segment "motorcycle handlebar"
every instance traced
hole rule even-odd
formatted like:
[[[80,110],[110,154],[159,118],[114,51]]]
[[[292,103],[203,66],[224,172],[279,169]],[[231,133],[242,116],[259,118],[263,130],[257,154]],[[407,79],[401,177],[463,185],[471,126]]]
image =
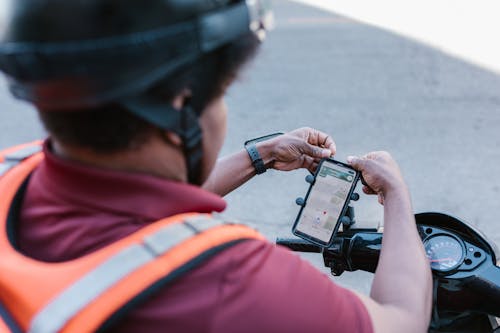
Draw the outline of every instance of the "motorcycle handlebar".
[[[495,265],[496,259],[493,253],[483,246],[487,257],[480,266],[467,269],[468,264],[464,260],[464,267],[459,271],[452,271],[445,274],[438,271],[434,272],[435,289],[434,301],[435,315],[433,319],[433,328],[452,327],[458,318],[462,318],[462,322],[458,323],[458,327],[469,324],[476,324],[477,320],[487,319],[489,315],[500,316],[500,267]],[[345,271],[353,271],[360,270],[373,273],[376,269],[382,245],[383,234],[374,229],[365,229],[351,228],[338,233],[331,247],[324,248],[298,238],[277,238],[276,244],[286,247],[293,251],[316,253],[321,253],[325,266],[330,268],[334,276],[340,275]],[[437,220],[434,213],[431,220],[426,220],[432,228],[440,229],[441,225],[452,226],[451,230],[468,241],[477,244],[485,244],[474,239],[475,233],[465,233],[468,229],[458,220],[454,225],[449,218],[443,221]],[[427,225],[422,223],[418,228],[424,240]],[[429,216],[420,215],[420,220]]]
[[[335,238],[333,245],[327,248],[323,248],[313,244],[305,240],[297,238],[277,238],[276,244],[286,247],[293,251],[299,252],[322,253],[325,266],[331,268],[333,275],[339,275],[346,271],[364,270],[373,273],[377,266],[381,245],[382,234],[374,231],[374,229],[356,229],[346,233],[341,231]]]
[[[302,252],[317,253],[321,253],[322,251],[321,247],[320,247],[302,239],[292,238],[277,238],[276,243],[278,245],[280,245],[288,248],[293,251]]]

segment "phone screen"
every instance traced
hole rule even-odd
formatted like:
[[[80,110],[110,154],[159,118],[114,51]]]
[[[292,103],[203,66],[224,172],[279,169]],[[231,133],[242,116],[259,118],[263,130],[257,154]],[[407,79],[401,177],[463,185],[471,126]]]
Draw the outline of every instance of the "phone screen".
[[[314,238],[326,244],[330,241],[339,219],[342,213],[346,202],[352,191],[352,187],[356,185],[357,179],[357,175],[356,171],[335,162],[330,162],[326,160],[321,165],[316,177],[314,184],[311,188],[307,198],[306,204],[302,211],[298,221],[296,223],[295,230],[301,233]]]

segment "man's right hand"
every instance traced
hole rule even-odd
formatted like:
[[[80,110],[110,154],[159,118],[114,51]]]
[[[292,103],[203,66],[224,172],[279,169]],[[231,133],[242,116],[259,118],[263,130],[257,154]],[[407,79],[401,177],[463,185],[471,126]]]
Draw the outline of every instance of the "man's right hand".
[[[361,157],[351,157],[347,159],[349,164],[362,173],[365,186],[363,190],[368,194],[378,194],[380,203],[384,204],[384,234],[381,251],[369,298],[359,295],[371,317],[375,333],[398,333],[403,332],[422,333],[427,331],[431,316],[432,302],[432,277],[431,272],[420,237],[417,230],[409,193],[397,164],[387,152],[373,152]]]
[[[354,168],[362,173],[364,186],[363,191],[367,194],[374,195],[378,195],[380,204],[383,204],[385,194],[393,190],[397,190],[404,189],[406,186],[399,168],[397,164],[388,152],[382,151],[372,152],[362,157],[350,156],[347,158],[347,162]]]

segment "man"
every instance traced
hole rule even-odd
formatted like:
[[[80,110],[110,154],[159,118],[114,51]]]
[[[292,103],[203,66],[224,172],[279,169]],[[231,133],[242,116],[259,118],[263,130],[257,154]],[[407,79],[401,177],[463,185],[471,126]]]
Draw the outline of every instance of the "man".
[[[97,0],[81,2],[57,0],[16,0],[7,10],[11,18],[2,36],[0,66],[10,79],[12,93],[35,104],[50,137],[44,144],[44,158],[27,179],[18,213],[16,240],[20,253],[42,262],[71,263],[114,245],[168,217],[190,212],[207,213],[222,211],[226,203],[218,196],[226,194],[266,169],[291,170],[304,167],[314,172],[319,159],[335,154],[335,145],[331,137],[317,130],[304,128],[258,142],[216,164],[216,159],[224,140],[227,110],[222,96],[241,68],[254,54],[265,31],[269,14],[264,1],[235,1]],[[126,313],[106,329],[118,332],[256,332],[424,332],[429,322],[431,300],[429,267],[415,226],[408,192],[397,166],[388,154],[377,152],[361,158],[351,157],[348,162],[362,172],[366,182],[365,193],[378,195],[385,208],[385,234],[383,247],[370,298],[341,288],[294,255],[263,240],[253,239],[233,244],[205,261],[171,285],[161,288],[135,306],[122,309]]]

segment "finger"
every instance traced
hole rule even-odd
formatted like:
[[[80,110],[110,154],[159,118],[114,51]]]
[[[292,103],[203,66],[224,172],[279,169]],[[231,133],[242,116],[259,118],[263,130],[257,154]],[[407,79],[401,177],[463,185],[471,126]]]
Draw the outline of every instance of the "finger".
[[[378,197],[378,202],[382,205],[384,205],[384,198],[383,194],[379,194]]]
[[[371,188],[367,186],[363,186],[363,188],[362,189],[365,194],[369,195],[373,195],[377,194],[376,192],[371,189]]]
[[[319,163],[318,164],[315,160],[308,169],[311,174],[315,174],[318,167]]]
[[[336,145],[333,139],[327,134],[318,130],[308,127],[304,127],[299,129],[298,129],[289,133],[298,137],[306,139],[309,144],[330,150],[330,157],[336,153]]]
[[[336,145],[332,138],[329,135],[325,141],[324,140],[323,147],[330,150],[331,151],[331,155],[335,155],[337,151]]]
[[[314,165],[314,163],[315,163],[313,158],[312,157],[303,155],[302,159],[303,159],[301,167],[309,170],[310,172]]]
[[[319,158],[318,157],[314,158],[314,160],[316,163],[320,163],[322,159],[323,158]]]
[[[362,158],[355,156],[348,156],[347,159],[348,164],[349,164],[355,169],[362,172],[365,168],[366,160],[363,158]]]
[[[312,140],[308,142],[325,148],[330,150],[333,156],[336,152],[336,145],[332,137],[325,133],[320,131],[316,130],[316,135],[315,135],[309,138]]]
[[[316,158],[326,158],[331,156],[331,151],[328,149],[321,148],[317,146],[310,144],[307,142],[302,141],[299,145],[298,150],[303,154],[307,155],[307,157]]]
[[[364,155],[363,157],[367,159],[375,159],[378,155],[379,154],[378,151],[372,151],[374,152],[370,152]]]
[[[362,184],[366,186],[368,186],[368,185],[365,180],[363,176],[364,175],[360,175],[360,179]]]
[[[368,159],[375,160],[385,156],[391,156],[385,151],[374,151],[365,155],[365,158]]]

